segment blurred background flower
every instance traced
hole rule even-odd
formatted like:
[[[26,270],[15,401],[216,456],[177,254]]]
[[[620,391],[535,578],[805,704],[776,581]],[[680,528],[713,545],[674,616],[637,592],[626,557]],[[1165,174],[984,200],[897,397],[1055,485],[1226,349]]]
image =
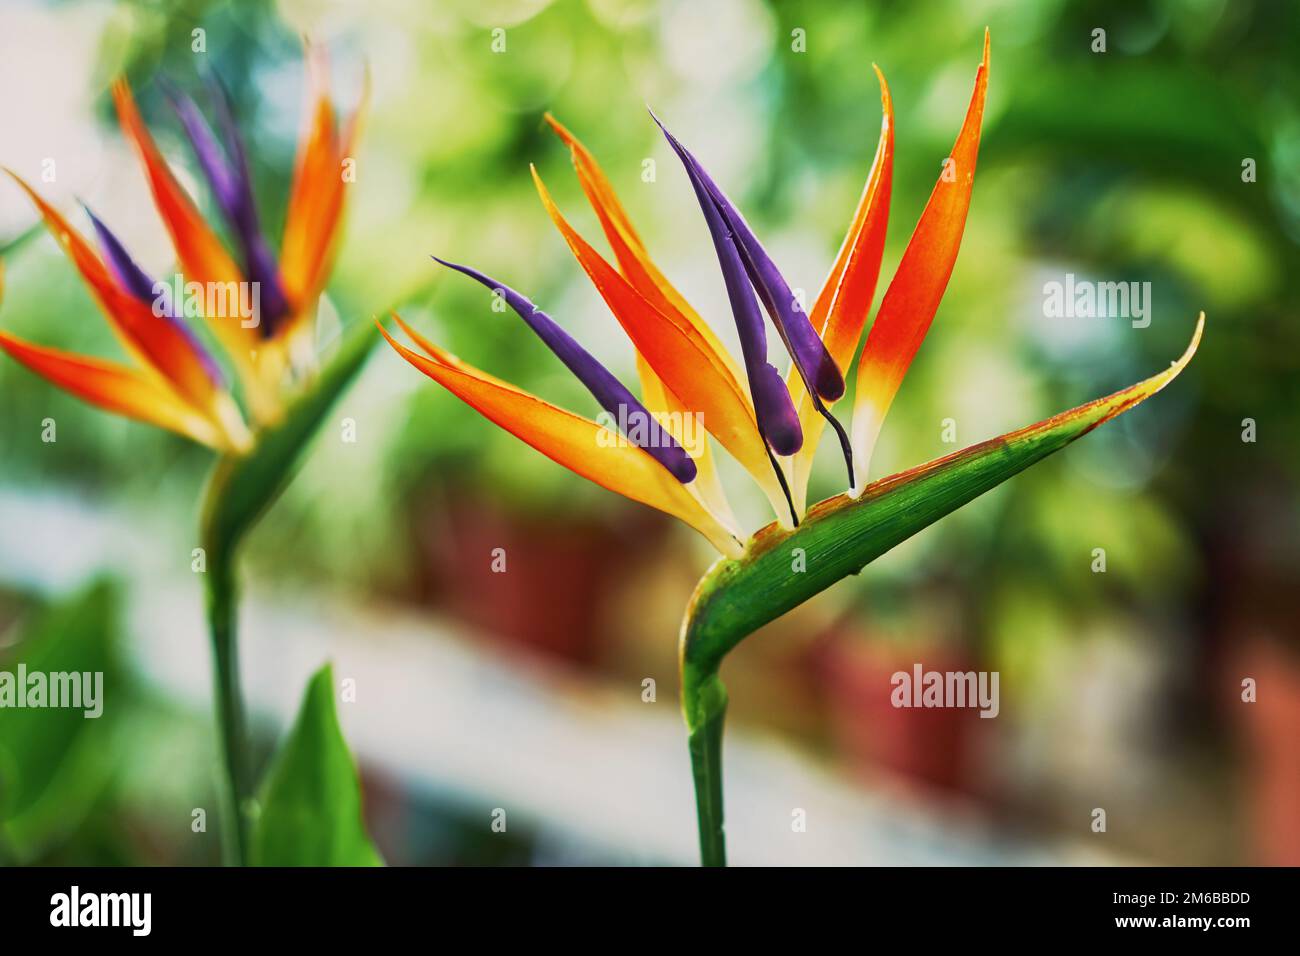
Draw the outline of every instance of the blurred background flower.
[[[1211,333],[1177,387],[950,517],[757,637],[729,661],[728,825],[737,863],[1093,862],[1300,863],[1300,607],[1300,368],[1300,97],[1300,12],[1283,0],[836,4],[591,0],[522,3],[96,2],[17,0],[0,11],[0,158],[68,214],[79,197],[105,219],[151,275],[172,270],[170,246],[113,118],[109,81],[124,71],[152,122],[168,111],[150,77],[208,67],[225,79],[250,150],[263,228],[280,234],[303,95],[300,32],[330,47],[337,99],[355,103],[370,64],[372,107],[328,301],[348,322],[386,302],[463,358],[562,406],[593,413],[590,397],[478,289],[430,263],[435,252],[509,276],[626,382],[635,375],[632,350],[538,205],[526,167],[533,161],[584,235],[600,233],[542,113],[551,109],[599,156],[657,264],[736,352],[727,301],[690,186],[642,108],[651,102],[742,208],[793,286],[815,291],[828,269],[873,157],[881,117],[873,60],[887,72],[898,117],[894,192],[883,274],[891,275],[963,115],[984,25],[991,27],[995,59],[971,214],[951,284],[872,459],[876,478],[1139,380],[1183,350],[1190,317],[1205,309]],[[711,554],[688,530],[557,469],[384,352],[370,363],[294,485],[249,545],[251,619],[243,670],[264,753],[324,655],[358,690],[339,714],[362,768],[371,831],[391,863],[693,862],[694,811],[675,700],[678,612]],[[107,662],[105,717],[18,735],[0,710],[0,844],[17,859],[66,862],[213,862],[217,839],[191,830],[192,809],[216,806],[200,584],[190,570],[194,492],[207,458],[182,440],[86,409],[12,363],[0,364],[0,667],[58,652]],[[0,248],[7,272],[2,327],[51,346],[118,357],[117,347],[18,188],[0,183]],[[913,665],[1001,672],[1000,716],[890,708],[889,674]],[[1152,283],[1151,321],[1046,318],[1043,286],[1065,277]],[[158,123],[160,146],[193,187],[200,175],[175,125]],[[810,501],[843,489],[843,461],[826,451],[813,472]],[[767,519],[758,489],[732,502],[746,527]],[[1093,809],[1107,809],[1107,833],[1092,832]]]

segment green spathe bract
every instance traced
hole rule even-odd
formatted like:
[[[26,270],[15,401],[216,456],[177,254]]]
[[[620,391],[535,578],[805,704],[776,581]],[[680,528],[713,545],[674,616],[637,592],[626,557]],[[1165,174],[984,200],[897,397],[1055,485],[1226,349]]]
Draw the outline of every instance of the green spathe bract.
[[[281,422],[258,432],[254,449],[245,455],[228,455],[220,459],[214,471],[206,499],[203,520],[204,543],[210,560],[214,548],[220,551],[234,550],[243,536],[286,487],[296,470],[306,445],[316,433],[330,408],[359,372],[379,336],[372,322],[359,322],[351,328],[333,356],[310,385],[291,402]]]
[[[1200,340],[1203,315],[1187,353],[1167,370],[1133,386],[1006,435],[976,445],[871,484],[855,499],[844,493],[813,506],[798,528],[786,532],[773,523],[756,534],[740,559],[719,559],[700,581],[687,609],[681,635],[683,702],[695,783],[702,859],[705,865],[724,865],[721,741],[728,695],[717,673],[725,655],[748,635],[866,565],[931,524],[1160,390],[1186,365]],[[791,572],[795,549],[803,549],[802,571]]]

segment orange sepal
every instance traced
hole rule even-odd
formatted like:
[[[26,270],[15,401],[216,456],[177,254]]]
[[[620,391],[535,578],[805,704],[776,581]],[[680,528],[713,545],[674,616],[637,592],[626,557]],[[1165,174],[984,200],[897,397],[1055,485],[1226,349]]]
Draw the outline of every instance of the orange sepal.
[[[740,545],[703,505],[654,458],[640,448],[620,441],[600,424],[564,410],[478,370],[416,335],[415,340],[430,353],[426,358],[396,341],[380,324],[380,329],[391,346],[407,361],[498,425],[546,456],[579,475],[617,493],[677,517],[701,533],[720,550],[732,556],[740,554]]]
[[[139,113],[129,87],[123,77],[113,82],[112,93],[118,114],[120,126],[139,156],[157,208],[170,235],[186,280],[206,284],[244,281],[242,271],[173,174]],[[234,323],[223,323],[236,330],[232,333],[252,341],[255,333]]]
[[[7,170],[16,183],[24,190],[40,212],[48,229],[76,267],[124,347],[136,358],[169,384],[179,398],[189,403],[195,411],[215,421],[223,419],[217,408],[226,393],[212,377],[202,357],[189,337],[169,319],[155,315],[149,305],[129,294],[118,285],[87,240],[55,209],[17,174]]]
[[[112,93],[121,128],[139,157],[156,207],[170,236],[186,282],[196,282],[213,289],[215,284],[243,283],[243,272],[173,174],[140,115],[129,87],[123,77],[113,82]],[[255,354],[265,347],[258,331],[226,316],[204,316],[206,320],[235,366],[248,392],[248,399],[260,419],[272,419],[278,406],[274,385],[267,385],[265,370],[260,370]]]
[[[59,388],[102,409],[175,432],[218,450],[231,448],[229,440],[213,422],[190,407],[163,384],[141,372],[123,365],[32,344],[0,331],[0,348],[29,369]]]
[[[874,66],[881,88],[882,122],[876,155],[849,229],[830,272],[814,304],[809,318],[841,372],[846,377],[871,307],[883,257],[891,193],[894,146],[894,119],[892,98],[882,71]],[[812,464],[826,420],[815,409],[796,369],[791,369],[786,379],[804,432],[804,445],[792,459],[792,495],[800,514],[805,507]]]
[[[569,225],[554,203],[535,168],[533,177],[543,204],[579,262],[635,346],[665,386],[685,407],[702,414],[705,428],[748,470],[772,501],[779,514],[785,507],[783,494],[775,478],[765,445],[759,432],[748,397],[693,325],[672,313],[662,312],[641,294]]]
[[[978,151],[989,69],[989,36],[986,30],[983,55],[966,118],[942,174],[913,233],[866,340],[858,369],[853,421],[853,443],[859,491],[868,479],[871,453],[885,415],[932,322],[955,263],[969,207]]]
[[[737,382],[743,378],[734,359],[715,333],[660,271],[648,254],[607,177],[588,149],[565,127],[549,113],[544,118],[569,149],[580,185],[597,216],[623,274],[635,289],[658,309],[692,326],[710,351],[715,362],[725,368]]]
[[[352,153],[369,96],[369,74],[367,70],[359,104],[339,131],[329,91],[328,60],[324,47],[309,45],[306,52],[310,78],[307,117],[300,137],[292,187],[286,213],[280,257],[281,272],[287,294],[295,309],[291,326],[299,326],[309,314],[326,281],[333,262],[348,184],[344,179],[343,163]]]

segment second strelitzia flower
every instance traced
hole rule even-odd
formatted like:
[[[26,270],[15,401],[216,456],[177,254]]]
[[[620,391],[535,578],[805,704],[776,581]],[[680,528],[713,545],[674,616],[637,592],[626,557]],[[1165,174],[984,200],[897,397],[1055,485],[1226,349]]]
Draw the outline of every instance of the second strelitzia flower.
[[[269,773],[260,812],[247,745],[238,660],[237,552],[242,539],[288,482],[329,407],[360,369],[377,337],[369,323],[357,324],[325,364],[315,355],[317,305],[331,269],[348,182],[346,175],[361,109],[340,124],[329,95],[324,49],[309,46],[309,113],[300,142],[277,260],[261,228],[247,155],[223,88],[213,79],[205,97],[216,120],[215,132],[194,100],[168,85],[166,93],[232,242],[229,250],[164,159],[123,79],[111,91],[121,127],[140,159],[154,203],[173,243],[181,272],[173,282],[157,281],[140,266],[104,220],[85,209],[97,243],[92,243],[20,177],[10,171],[75,266],[134,365],[60,351],[0,332],[0,348],[51,383],[100,408],[167,429],[211,448],[219,455],[203,499],[200,533],[203,577],[214,660],[214,703],[221,740],[226,806],[222,829],[228,863],[378,863],[357,813],[348,819],[349,805],[329,806],[296,803],[291,769]],[[327,668],[312,680],[289,749],[299,737],[346,755],[334,712]],[[189,322],[201,319],[224,350],[237,390]],[[353,770],[336,758],[339,789],[357,789]],[[316,829],[330,831],[331,844],[313,838]]]
[[[328,93],[323,49],[316,46],[308,51],[313,84],[310,116],[300,144],[278,260],[271,251],[259,223],[247,156],[223,87],[213,79],[207,89],[221,136],[216,137],[194,100],[169,86],[166,92],[235,245],[233,256],[173,173],[144,122],[124,78],[114,82],[112,94],[121,128],[139,157],[156,208],[173,242],[183,279],[160,281],[144,272],[109,226],[86,207],[96,243],[92,243],[15,172],[8,172],[36,206],[52,235],[58,240],[136,365],[129,366],[43,347],[0,331],[0,348],[52,383],[99,407],[176,432],[222,452],[247,452],[255,440],[216,361],[186,322],[201,317],[225,353],[238,378],[255,427],[278,422],[284,410],[283,381],[294,359],[311,353],[316,305],[331,268],[346,193],[339,166],[351,153],[359,112],[339,127]]]

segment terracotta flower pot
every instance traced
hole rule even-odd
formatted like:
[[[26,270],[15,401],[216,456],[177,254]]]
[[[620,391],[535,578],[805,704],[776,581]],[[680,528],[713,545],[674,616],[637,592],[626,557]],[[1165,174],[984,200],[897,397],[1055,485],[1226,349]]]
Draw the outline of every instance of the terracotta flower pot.
[[[506,643],[588,666],[598,658],[607,637],[600,632],[601,608],[610,584],[627,562],[629,543],[642,535],[617,525],[574,516],[555,517],[517,510],[471,493],[458,492],[445,497],[420,524],[417,543],[423,567],[423,587],[432,602],[471,627]]]
[[[971,752],[979,718],[978,708],[928,707],[894,707],[892,676],[899,671],[911,674],[916,663],[922,664],[925,671],[966,671],[976,669],[968,656],[955,647],[923,639],[908,647],[873,640],[850,632],[832,632],[813,653],[827,694],[832,731],[852,767],[866,776],[883,769],[920,785],[972,793],[974,760]]]
[[[1300,866],[1300,657],[1266,638],[1256,637],[1245,640],[1228,682],[1229,706],[1238,716],[1244,744],[1244,789],[1253,848],[1253,863],[1278,866]],[[1248,677],[1255,681],[1256,702],[1243,703],[1241,680]]]

